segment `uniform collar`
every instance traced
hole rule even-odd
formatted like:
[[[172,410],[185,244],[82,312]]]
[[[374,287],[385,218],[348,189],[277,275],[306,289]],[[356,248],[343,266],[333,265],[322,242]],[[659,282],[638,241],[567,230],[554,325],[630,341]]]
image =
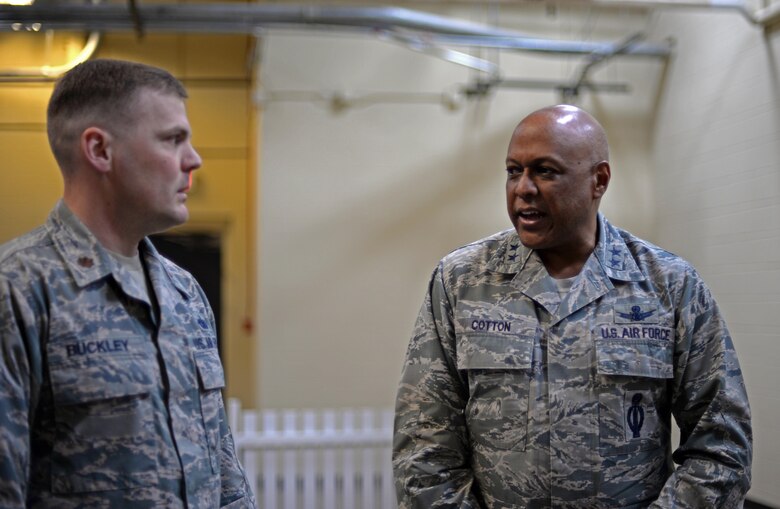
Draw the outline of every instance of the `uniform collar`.
[[[46,225],[56,247],[79,287],[84,287],[111,274],[129,295],[145,300],[145,292],[135,284],[128,282],[132,279],[123,275],[125,271],[74,213],[60,200],[49,215]],[[156,249],[148,238],[144,238],[138,248],[154,281],[158,271],[162,271],[183,296],[187,294],[187,284],[179,278],[172,275]]]
[[[594,251],[583,269],[587,267],[592,270],[600,267],[599,271],[611,279],[623,281],[640,281],[645,279],[626,244],[619,232],[600,212],[597,218],[599,225],[599,237]],[[526,248],[520,241],[515,230],[506,230],[495,252],[488,261],[487,268],[496,272],[510,274],[517,273],[522,280],[534,279],[547,274],[540,258],[533,249]]]
[[[497,248],[490,258],[487,263],[487,268],[491,271],[508,274],[518,273],[526,264],[533,251],[522,245],[515,229],[509,229],[499,234],[499,243]]]
[[[102,247],[95,237],[67,206],[61,199],[50,214],[46,223],[46,227],[52,238],[56,247],[70,271],[78,286],[83,287],[105,277],[113,272],[115,264],[106,249]]]
[[[619,231],[599,213],[599,240],[593,254],[599,262],[607,276],[614,280],[627,281],[642,281],[646,278],[637,265],[635,260]]]

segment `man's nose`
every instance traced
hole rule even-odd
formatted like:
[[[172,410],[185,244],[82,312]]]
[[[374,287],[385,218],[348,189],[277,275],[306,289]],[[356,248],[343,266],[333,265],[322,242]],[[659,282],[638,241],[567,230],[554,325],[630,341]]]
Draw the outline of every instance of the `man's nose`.
[[[183,161],[183,167],[184,171],[190,172],[196,170],[201,167],[202,163],[202,159],[198,153],[191,144],[188,152]]]
[[[536,184],[531,177],[529,170],[524,170],[515,181],[515,193],[520,196],[527,196],[536,194],[537,190]]]

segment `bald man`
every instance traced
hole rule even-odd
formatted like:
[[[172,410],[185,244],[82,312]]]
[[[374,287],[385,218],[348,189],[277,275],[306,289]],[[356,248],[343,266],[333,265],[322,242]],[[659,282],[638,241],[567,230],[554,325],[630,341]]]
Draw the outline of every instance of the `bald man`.
[[[744,383],[729,333],[708,288],[689,263],[610,224],[597,210],[612,177],[605,132],[587,112],[571,106],[555,106],[536,111],[521,121],[512,135],[506,161],[507,210],[514,227],[456,250],[440,261],[433,274],[408,349],[397,398],[393,462],[400,508],[740,508],[749,487],[752,451],[750,415]],[[681,442],[672,454],[671,430],[672,416],[680,429]]]

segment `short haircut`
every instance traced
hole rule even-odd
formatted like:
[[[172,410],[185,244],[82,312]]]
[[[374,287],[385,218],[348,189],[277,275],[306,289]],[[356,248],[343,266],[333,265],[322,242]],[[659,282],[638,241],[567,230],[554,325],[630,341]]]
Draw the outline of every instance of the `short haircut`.
[[[47,110],[47,134],[53,154],[63,172],[68,172],[72,162],[72,156],[75,145],[84,130],[92,125],[112,132],[133,123],[133,106],[139,90],[148,89],[177,96],[183,99],[187,98],[186,90],[180,81],[163,69],[135,62],[107,59],[95,59],[79,64],[59,79],[54,88]]]

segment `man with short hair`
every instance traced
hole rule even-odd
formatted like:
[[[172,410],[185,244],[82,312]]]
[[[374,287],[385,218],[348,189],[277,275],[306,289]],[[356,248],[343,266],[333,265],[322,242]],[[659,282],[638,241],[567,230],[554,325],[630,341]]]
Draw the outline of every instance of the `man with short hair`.
[[[217,348],[214,317],[203,291],[191,275],[160,255],[146,236],[183,223],[189,218],[186,203],[193,173],[203,162],[192,145],[183,85],[166,71],[146,65],[116,60],[92,60],[76,66],[56,83],[49,105],[47,123],[50,145],[63,175],[64,194],[43,226],[0,247],[0,508],[59,508],[92,507],[115,508],[256,508],[247,480],[237,458],[222,399],[224,376]]]
[[[582,109],[561,105],[538,110],[521,121],[512,135],[506,161],[508,214],[515,227],[451,252],[435,269],[409,345],[396,403],[394,467],[400,504],[402,508],[676,508],[740,508],[749,487],[752,450],[750,415],[744,383],[729,333],[708,287],[687,262],[610,224],[597,210],[611,178],[606,134],[597,121]],[[672,454],[671,417],[681,429],[681,442]]]

